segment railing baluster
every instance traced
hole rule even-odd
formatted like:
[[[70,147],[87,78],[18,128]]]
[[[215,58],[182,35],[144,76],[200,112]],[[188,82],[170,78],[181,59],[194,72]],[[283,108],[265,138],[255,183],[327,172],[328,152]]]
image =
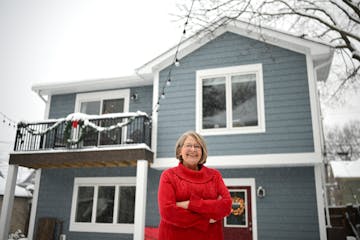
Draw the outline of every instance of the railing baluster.
[[[56,121],[52,121],[37,123],[19,124],[17,127],[14,146],[14,151],[34,151],[50,149],[69,148],[76,148],[97,147],[109,145],[118,145],[146,143],[150,147],[151,125],[149,119],[147,116],[140,115],[134,119],[127,125],[122,127],[118,127],[112,130],[104,131],[101,133],[89,127],[83,129],[80,127],[74,132],[79,140],[82,134],[82,131],[87,131],[86,135],[82,141],[72,145],[68,143],[65,134],[65,130],[67,123],[63,122],[53,129],[44,132],[56,123]],[[119,123],[123,123],[129,121],[131,115],[127,116],[123,116],[107,118],[98,117],[93,119],[89,119],[90,122],[101,127],[107,127],[114,126]],[[74,131],[73,127],[70,131]]]

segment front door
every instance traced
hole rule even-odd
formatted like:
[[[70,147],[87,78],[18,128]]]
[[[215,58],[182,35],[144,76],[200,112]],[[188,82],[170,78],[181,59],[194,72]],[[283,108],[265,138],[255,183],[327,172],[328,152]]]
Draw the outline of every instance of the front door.
[[[231,214],[224,219],[224,240],[253,240],[252,223],[251,198],[252,200],[251,191],[251,186],[228,186],[229,191],[232,199],[232,210]]]

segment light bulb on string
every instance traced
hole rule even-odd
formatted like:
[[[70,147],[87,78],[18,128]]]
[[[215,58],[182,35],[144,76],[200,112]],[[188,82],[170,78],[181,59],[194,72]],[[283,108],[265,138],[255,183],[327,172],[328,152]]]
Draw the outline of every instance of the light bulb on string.
[[[165,99],[165,92],[162,92],[161,97],[161,99]]]
[[[167,86],[170,86],[171,84],[171,79],[169,78],[166,83]]]
[[[175,65],[177,68],[180,64],[179,60],[176,58],[175,63]]]

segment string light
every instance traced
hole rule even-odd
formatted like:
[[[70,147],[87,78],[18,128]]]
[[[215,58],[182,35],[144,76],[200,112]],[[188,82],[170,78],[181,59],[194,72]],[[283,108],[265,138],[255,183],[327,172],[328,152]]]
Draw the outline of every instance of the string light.
[[[6,124],[7,126],[16,128],[17,124],[18,123],[14,120],[13,120],[4,113],[2,112],[0,112],[0,113],[3,117],[3,122],[4,126]]]
[[[173,64],[170,66],[167,79],[165,83],[162,88],[161,94],[158,99],[158,101],[154,108],[154,111],[158,112],[160,107],[160,101],[161,99],[165,99],[166,87],[169,87],[171,84],[171,79],[173,66],[179,67],[180,66],[180,62],[178,58],[178,56],[179,48],[185,36],[186,32],[186,28],[188,24],[190,16],[194,3],[195,0],[192,0],[192,3],[188,14],[186,20],[184,24],[184,28],[182,32],[182,35],[177,45],[176,50],[174,57]]]

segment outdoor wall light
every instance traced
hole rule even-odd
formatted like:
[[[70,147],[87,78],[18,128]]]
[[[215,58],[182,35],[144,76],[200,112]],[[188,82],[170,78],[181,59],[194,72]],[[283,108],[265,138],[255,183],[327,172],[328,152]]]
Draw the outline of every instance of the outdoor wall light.
[[[264,198],[266,196],[266,192],[264,188],[261,186],[260,185],[257,189],[257,196],[260,198]]]
[[[131,100],[135,100],[134,101],[138,99],[138,95],[139,94],[135,93],[131,95]]]

